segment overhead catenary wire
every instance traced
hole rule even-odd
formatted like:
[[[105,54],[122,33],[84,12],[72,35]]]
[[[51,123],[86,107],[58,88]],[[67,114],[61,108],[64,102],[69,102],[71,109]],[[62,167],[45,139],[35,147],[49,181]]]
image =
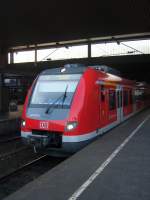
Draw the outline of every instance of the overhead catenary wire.
[[[56,49],[46,56],[40,60],[40,62],[46,59],[51,55],[57,51],[58,50],[60,49],[58,48],[56,48]]]
[[[118,46],[120,44],[129,48],[133,50],[142,54],[146,54],[145,53],[129,45],[125,44],[121,42],[117,42]]]
[[[44,60],[54,53],[58,50],[60,49],[58,48],[56,48],[56,49],[46,56],[40,60],[40,62]],[[69,46],[65,46],[66,49],[69,49]]]

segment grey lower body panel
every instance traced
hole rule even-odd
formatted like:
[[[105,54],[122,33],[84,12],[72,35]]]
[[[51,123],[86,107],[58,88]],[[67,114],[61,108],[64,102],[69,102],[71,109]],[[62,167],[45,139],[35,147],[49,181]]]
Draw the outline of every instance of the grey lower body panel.
[[[90,139],[85,141],[75,142],[62,142],[61,146],[57,147],[54,147],[49,145],[47,140],[45,139],[47,138],[34,138],[34,140],[33,141],[33,137],[25,137],[27,138],[22,138],[23,143],[27,145],[36,146],[37,151],[42,151],[46,152],[50,155],[55,155],[53,156],[62,155],[60,154],[65,155],[69,155],[74,153],[80,150],[93,141],[95,138],[94,139]]]
[[[73,153],[74,153],[80,150],[86,146],[87,145],[95,139],[90,139],[90,140],[79,142],[64,142],[62,145],[62,151]]]

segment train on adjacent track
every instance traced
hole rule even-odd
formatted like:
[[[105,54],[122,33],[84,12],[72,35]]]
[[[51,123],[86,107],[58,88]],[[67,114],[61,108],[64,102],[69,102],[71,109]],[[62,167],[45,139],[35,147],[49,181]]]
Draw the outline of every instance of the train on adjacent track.
[[[25,102],[22,116],[21,135],[25,143],[33,145],[37,149],[43,149],[48,152],[74,153],[92,141],[100,135],[121,123],[150,104],[150,87],[146,83],[133,81],[122,78],[117,75],[109,73],[109,67],[103,66],[101,65],[88,67],[77,65],[73,65],[69,64],[61,68],[48,69],[40,73],[32,85],[28,92]]]

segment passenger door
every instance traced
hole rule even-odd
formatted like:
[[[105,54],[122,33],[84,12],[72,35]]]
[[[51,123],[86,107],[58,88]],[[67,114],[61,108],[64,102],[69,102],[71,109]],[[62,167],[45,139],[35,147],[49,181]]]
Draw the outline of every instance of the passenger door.
[[[100,90],[100,121],[101,127],[105,127],[103,126],[107,125],[108,117],[108,113],[107,115],[108,111],[108,101],[107,94],[107,90],[104,85],[101,85]]]
[[[109,102],[108,105],[108,125],[112,124],[110,125],[113,126],[114,121],[116,124],[117,118],[117,108],[116,93],[116,88],[112,86],[109,86],[108,97]]]

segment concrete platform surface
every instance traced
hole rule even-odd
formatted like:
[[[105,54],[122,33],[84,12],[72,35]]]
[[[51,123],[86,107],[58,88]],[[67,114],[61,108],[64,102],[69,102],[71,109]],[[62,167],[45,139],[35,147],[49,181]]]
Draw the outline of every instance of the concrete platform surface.
[[[117,147],[125,141],[125,139],[133,133],[141,122],[150,115],[150,110],[145,110],[107,133],[94,142],[59,165],[32,182],[28,184],[16,192],[5,199],[6,200],[61,200],[74,199],[72,196],[89,177],[101,166]],[[85,200],[135,200],[150,200],[150,117],[139,129],[126,145],[120,151],[103,170],[79,196],[78,199]]]

